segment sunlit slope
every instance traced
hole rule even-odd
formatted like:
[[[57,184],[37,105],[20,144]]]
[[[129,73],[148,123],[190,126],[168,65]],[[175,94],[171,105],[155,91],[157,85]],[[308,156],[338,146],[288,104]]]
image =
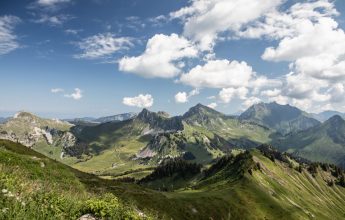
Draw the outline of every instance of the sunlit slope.
[[[345,167],[345,121],[339,116],[333,116],[333,117],[324,122],[323,124],[295,134],[287,135],[286,137],[277,139],[273,142],[280,150],[284,151],[293,152],[295,154],[313,161],[318,161],[332,163]]]
[[[114,194],[110,193],[108,186],[114,183],[104,181],[95,176],[80,172],[58,162],[52,160],[22,145],[8,141],[0,140],[0,219],[77,219],[86,213],[92,215],[90,216],[114,219],[140,219],[139,211],[128,205],[124,205]]]
[[[265,156],[258,150],[252,150],[249,152],[242,153],[235,157],[229,157],[219,162],[209,169],[193,177],[179,178],[177,173],[168,177],[164,177],[153,180],[154,188],[161,188],[165,187],[168,191],[174,190],[165,194],[173,201],[183,201],[186,206],[185,211],[189,213],[184,217],[178,216],[182,219],[207,219],[211,218],[218,219],[236,219],[343,219],[345,216],[345,188],[340,185],[341,177],[335,177],[333,168],[328,167],[326,172],[321,166],[316,166],[315,173],[310,171],[310,165],[305,164],[300,164],[294,160],[288,157],[283,157],[285,162],[278,159],[273,160]],[[179,184],[182,188],[178,189],[174,189],[173,184]],[[142,184],[150,186],[150,181]],[[297,169],[301,166],[301,170]]]

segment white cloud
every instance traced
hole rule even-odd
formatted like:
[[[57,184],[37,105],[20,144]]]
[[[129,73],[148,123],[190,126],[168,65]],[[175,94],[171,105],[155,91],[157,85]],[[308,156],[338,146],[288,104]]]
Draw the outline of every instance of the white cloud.
[[[247,109],[251,106],[255,104],[257,104],[261,102],[262,102],[260,98],[254,97],[250,97],[246,99],[245,99],[243,103],[242,104],[242,108],[243,110]]]
[[[69,15],[64,14],[54,15],[43,14],[37,19],[31,20],[35,23],[45,23],[52,26],[60,26],[66,22],[72,19],[73,17]]]
[[[175,96],[175,102],[178,103],[184,103],[188,102],[190,97],[194,96],[199,94],[199,90],[197,89],[195,89],[191,91],[187,94],[186,92],[178,92]]]
[[[54,7],[59,4],[64,3],[70,2],[72,0],[38,0],[37,3],[38,5],[46,7]]]
[[[69,94],[67,94],[63,95],[67,98],[71,98],[75,100],[78,100],[82,98],[84,96],[82,95],[83,91],[81,89],[77,88],[75,88],[73,93]]]
[[[64,92],[64,89],[60,88],[53,88],[52,90],[51,88],[51,93],[57,93]]]
[[[214,102],[209,104],[206,106],[213,109],[216,108],[218,106],[217,103]]]
[[[117,37],[110,33],[106,33],[104,34],[100,34],[85,38],[80,42],[77,44],[82,51],[82,53],[78,55],[75,56],[75,58],[93,59],[102,58],[109,56],[113,54],[118,51],[128,49],[132,46],[133,46],[131,39],[132,38],[124,37]]]
[[[164,24],[169,20],[166,16],[162,15],[157,16],[152,18],[149,18],[148,20],[153,26],[158,27],[162,26]]]
[[[83,30],[81,29],[66,29],[64,32],[69,35],[77,35]]]
[[[190,70],[188,73],[182,75],[179,82],[198,88],[206,87],[213,88],[240,87],[247,86],[250,81],[254,75],[254,73],[251,66],[247,65],[247,63],[243,62],[223,60],[210,60],[204,66],[199,65]]]
[[[139,94],[138,96],[134,97],[124,97],[123,100],[123,104],[125,105],[142,108],[148,108],[152,106],[154,101],[153,97],[149,94]]]
[[[266,90],[261,92],[261,95],[269,97],[275,97],[280,95],[281,94],[281,90],[280,90],[276,88],[272,89],[274,90]]]
[[[223,88],[219,93],[219,99],[224,103],[229,103],[233,98],[242,99],[242,100],[247,98],[247,95],[249,91],[247,88],[243,87],[238,87],[240,88]]]
[[[20,47],[19,43],[17,41],[17,36],[13,32],[15,25],[19,23],[20,21],[19,17],[13,16],[0,16],[0,55],[3,55],[9,53],[14,50]]]
[[[188,96],[186,92],[178,92],[175,96],[175,102],[178,103],[184,103],[188,102]]]
[[[200,90],[198,89],[193,89],[193,90],[189,92],[189,97],[194,96],[200,94]]]
[[[268,13],[261,19],[255,21],[236,33],[238,37],[253,38],[264,38],[277,40],[278,44],[267,48],[262,55],[263,60],[276,62],[285,61],[290,62],[290,67],[291,73],[287,74],[281,80],[281,86],[277,86],[272,89],[261,91],[261,95],[281,103],[290,103],[299,107],[307,111],[315,111],[315,106],[322,108],[331,106],[340,110],[345,110],[345,99],[340,97],[344,95],[345,79],[345,33],[334,18],[339,14],[335,8],[335,1],[323,0],[314,0],[295,4],[288,8],[280,8],[283,10],[275,10]]]
[[[191,0],[191,5],[183,8],[170,14],[171,18],[179,18],[183,20],[184,24],[184,35],[199,43],[199,45],[202,50],[211,50],[213,47],[220,33],[235,31],[241,30],[242,26],[259,18],[265,14],[273,10],[283,2],[283,0],[204,0]]]
[[[148,40],[146,47],[145,52],[139,56],[133,57],[123,57],[119,62],[119,70],[124,72],[133,73],[143,77],[150,78],[160,77],[161,78],[171,78],[176,76],[180,74],[181,69],[184,65],[183,58],[197,57],[198,52],[196,49],[186,38],[180,37],[176,34],[167,35],[161,34],[157,34]]]
[[[279,61],[294,61],[302,58],[309,57],[313,57],[316,55],[325,54],[329,54],[333,56],[338,56],[344,54],[345,44],[345,35],[343,30],[338,29],[338,25],[333,19],[329,18],[320,18],[316,24],[314,24],[310,21],[304,21],[303,30],[301,26],[300,32],[293,37],[286,37],[281,40],[277,48],[272,48],[274,47],[267,48],[262,56],[262,58],[266,60]]]

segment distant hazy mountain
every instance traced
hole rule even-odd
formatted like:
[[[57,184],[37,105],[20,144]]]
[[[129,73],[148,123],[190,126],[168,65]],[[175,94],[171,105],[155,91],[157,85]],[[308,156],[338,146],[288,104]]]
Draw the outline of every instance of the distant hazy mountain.
[[[116,115],[103,117],[92,120],[94,122],[104,123],[109,122],[118,121],[122,121],[130,119],[137,115],[136,113],[124,113],[122,114],[118,114]]]
[[[0,124],[4,123],[10,119],[11,118],[8,118],[0,117]]]
[[[253,105],[239,116],[239,120],[250,121],[261,124],[277,131],[283,134],[305,130],[309,128],[320,124],[320,122],[313,118],[305,112],[295,107],[288,105],[281,105],[275,102],[270,103],[261,103]]]
[[[122,113],[124,114],[120,114],[111,116],[102,117],[98,118],[90,117],[77,118],[71,119],[65,119],[65,121],[67,121],[73,124],[78,125],[95,125],[97,124],[111,122],[122,121],[130,119],[137,115],[136,113]]]
[[[345,123],[344,119],[337,115],[335,115],[323,123],[307,130],[292,134],[288,135],[284,138],[275,140],[274,143],[279,149],[283,151],[294,152],[295,154],[313,161],[319,161],[332,163],[340,165],[345,167]]]
[[[343,113],[336,111],[325,111],[317,114],[315,113],[311,114],[311,116],[320,121],[323,122],[327,120],[333,116],[338,115],[342,117],[343,118],[345,118],[345,113]]]

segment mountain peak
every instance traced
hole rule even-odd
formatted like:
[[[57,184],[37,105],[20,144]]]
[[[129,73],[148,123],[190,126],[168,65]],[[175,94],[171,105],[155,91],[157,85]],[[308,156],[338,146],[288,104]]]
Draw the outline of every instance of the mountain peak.
[[[204,107],[208,107],[200,103],[198,103],[198,104],[193,107],[201,108]]]
[[[184,117],[188,117],[196,114],[201,115],[208,114],[223,115],[223,114],[215,110],[204,105],[200,103],[198,103],[198,104],[190,108],[183,116]]]
[[[240,115],[239,118],[240,120],[251,121],[265,126],[273,129],[283,134],[285,134],[302,130],[305,130],[316,125],[320,125],[320,122],[313,118],[303,111],[293,106],[287,105],[282,105],[276,102],[266,103],[262,103],[264,102],[253,105]]]
[[[22,118],[31,119],[37,118],[37,116],[29,112],[21,111],[19,112],[17,112],[13,117],[14,119],[18,118]]]
[[[143,108],[143,110],[139,113],[137,117],[140,119],[145,119],[153,115],[153,114],[157,114],[153,112],[152,112],[145,108]]]
[[[145,108],[138,114],[139,115],[135,118],[145,123],[149,124],[151,129],[161,130],[168,131],[174,131],[183,130],[183,126],[182,121],[180,116],[171,117],[167,117],[167,113],[160,112],[156,113],[157,112],[151,112]]]
[[[202,125],[206,126],[206,127],[210,125],[214,126],[215,124],[219,125],[221,120],[225,118],[225,115],[213,109],[203,105],[199,103],[195,106],[190,108],[182,117],[188,124],[197,125]]]
[[[169,113],[168,113],[164,111],[158,111],[157,114],[162,117],[167,118],[171,117],[170,116]]]
[[[326,121],[325,123],[328,123],[334,125],[341,123],[345,123],[344,119],[340,116],[339,115],[335,115],[333,116]]]

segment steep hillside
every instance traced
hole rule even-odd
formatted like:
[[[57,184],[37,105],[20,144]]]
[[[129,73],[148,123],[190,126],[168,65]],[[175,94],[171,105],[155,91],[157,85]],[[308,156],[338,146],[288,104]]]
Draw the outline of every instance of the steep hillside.
[[[337,164],[345,168],[345,121],[339,116],[337,115],[332,117],[326,121],[322,124],[304,131],[299,132],[295,134],[291,134],[283,138],[278,138],[273,142],[280,150],[285,151],[292,152],[297,155],[304,157],[310,160],[317,161],[333,163]]]
[[[20,143],[52,158],[59,160],[68,155],[74,156],[77,153],[75,147],[79,144],[76,137],[68,130],[73,126],[69,123],[58,120],[44,119],[27,112],[19,112],[5,123],[0,125],[0,139],[5,139]]]
[[[283,134],[305,130],[309,128],[320,124],[320,122],[310,116],[306,113],[295,107],[288,105],[280,105],[275,102],[270,103],[261,103],[253,105],[239,116],[239,119],[245,121],[251,121],[266,126],[279,132]]]
[[[83,216],[88,216],[93,218],[114,219],[146,219],[144,214],[128,204],[125,204],[107,189],[107,185],[114,185],[115,183],[99,179],[95,176],[79,172],[52,160],[20,144],[8,141],[0,140],[0,219],[77,219]]]
[[[233,155],[225,156],[209,168],[200,173],[195,174],[197,167],[191,164],[186,164],[179,161],[175,163],[167,163],[158,168],[154,173],[142,180],[141,184],[148,187],[168,191],[166,195],[177,201],[184,201],[188,203],[189,213],[184,215],[181,219],[305,219],[343,219],[345,215],[345,187],[344,173],[334,166],[326,164],[312,164],[300,163],[287,155],[282,154],[267,147],[261,147],[260,151],[256,149]],[[214,211],[207,210],[203,205],[206,198],[208,208],[214,207]]]
[[[245,121],[240,121],[235,117],[227,116],[206,106],[199,104],[188,110],[183,116],[183,120],[185,123],[185,131],[188,133],[199,132],[204,134],[208,134],[208,137],[212,139],[215,134],[223,138],[227,141],[232,145],[238,147],[248,148],[257,146],[259,142],[260,143],[267,143],[270,139],[269,135],[273,132],[266,127],[253,122]]]

